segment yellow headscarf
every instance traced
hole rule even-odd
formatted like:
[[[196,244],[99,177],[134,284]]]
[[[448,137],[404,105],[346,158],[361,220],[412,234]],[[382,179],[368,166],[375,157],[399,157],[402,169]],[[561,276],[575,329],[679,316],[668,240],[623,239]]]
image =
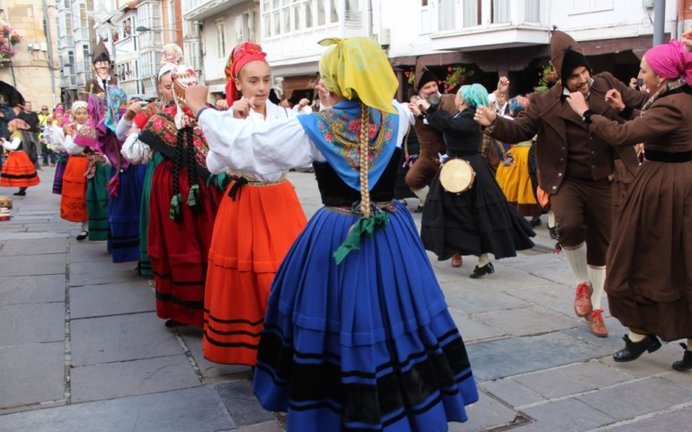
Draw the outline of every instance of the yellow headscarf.
[[[392,103],[396,91],[398,87],[398,82],[387,57],[385,53],[375,41],[367,37],[354,37],[345,39],[331,38],[320,41],[320,45],[329,46],[328,50],[322,55],[319,66],[320,74],[327,89],[350,100],[357,96],[367,106],[390,113],[397,113]]]

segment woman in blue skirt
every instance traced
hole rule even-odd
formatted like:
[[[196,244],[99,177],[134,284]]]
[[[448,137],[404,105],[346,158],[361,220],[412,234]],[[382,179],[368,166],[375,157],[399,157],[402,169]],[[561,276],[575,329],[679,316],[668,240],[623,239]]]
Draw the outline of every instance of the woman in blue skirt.
[[[392,100],[398,84],[385,54],[376,42],[362,36],[348,39],[330,39],[322,43],[330,46],[319,63],[325,90],[319,99],[332,105],[332,110],[258,124],[236,118],[245,114],[204,109],[207,91],[203,86],[187,89],[187,101],[198,117],[214,157],[239,170],[260,173],[276,172],[313,163],[324,207],[318,210],[287,254],[272,284],[254,378],[254,392],[267,410],[288,411],[288,431],[376,430],[381,431],[447,431],[449,421],[467,421],[465,406],[479,399],[464,343],[450,316],[441,290],[407,209],[393,199],[401,144],[412,120],[409,110]]]

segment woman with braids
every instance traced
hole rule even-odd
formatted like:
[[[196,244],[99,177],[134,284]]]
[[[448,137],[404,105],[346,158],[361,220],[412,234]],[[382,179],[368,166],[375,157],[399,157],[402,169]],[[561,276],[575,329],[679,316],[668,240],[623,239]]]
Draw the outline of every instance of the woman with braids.
[[[392,100],[398,84],[385,53],[374,40],[363,36],[346,39],[328,39],[321,43],[330,46],[320,60],[320,73],[326,89],[319,99],[334,104],[330,110],[259,124],[237,120],[231,114],[203,108],[207,90],[203,87],[188,89],[187,96],[210,143],[210,153],[233,168],[248,172],[269,173],[313,163],[323,203],[285,257],[273,283],[260,344],[253,385],[256,396],[267,410],[288,411],[288,431],[392,430],[437,432],[448,430],[448,421],[467,421],[465,406],[478,400],[478,395],[465,347],[449,313],[443,295],[408,210],[392,197],[402,142],[413,119],[408,109]]]
[[[221,202],[215,225],[210,252],[205,299],[204,334],[202,345],[205,358],[218,363],[255,365],[258,345],[271,284],[282,260],[306,223],[306,218],[292,184],[286,178],[286,170],[257,173],[231,168],[228,172],[232,179]],[[247,42],[235,47],[228,59],[226,70],[226,98],[234,116],[248,122],[260,124],[273,120],[294,117],[297,112],[277,106],[267,99],[271,85],[271,72],[260,46]],[[211,155],[207,159],[211,171],[215,173],[226,169],[225,162]],[[243,96],[236,101],[238,94]]]
[[[147,253],[150,257],[155,283],[157,316],[168,321],[164,324],[169,328],[187,324],[202,328],[204,292],[208,255],[214,221],[218,191],[215,187],[207,185],[210,174],[206,167],[207,145],[202,132],[186,108],[183,93],[185,86],[197,82],[196,74],[190,66],[163,66],[162,72],[172,80],[174,104],[153,115],[139,134],[137,146],[146,145],[162,159],[155,168],[151,182]]]

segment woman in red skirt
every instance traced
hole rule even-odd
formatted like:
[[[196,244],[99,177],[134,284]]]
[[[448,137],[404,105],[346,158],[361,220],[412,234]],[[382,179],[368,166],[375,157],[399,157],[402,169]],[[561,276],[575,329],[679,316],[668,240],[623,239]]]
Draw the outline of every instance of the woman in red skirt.
[[[255,366],[260,333],[262,329],[271,283],[280,264],[291,246],[306,224],[306,218],[292,184],[286,178],[286,171],[262,176],[232,170],[232,180],[220,205],[215,225],[209,257],[205,302],[203,352],[206,359],[219,363]],[[226,67],[227,84],[226,91],[228,105],[233,107],[227,113],[254,123],[295,116],[295,112],[275,105],[267,99],[271,85],[271,72],[260,46],[252,43],[243,43],[232,51]],[[207,161],[211,172],[218,172],[225,169],[225,164],[209,155]],[[236,101],[237,91],[243,97]]]
[[[35,166],[31,161],[27,153],[23,151],[23,146],[21,130],[28,130],[29,126],[24,120],[18,119],[13,119],[8,124],[8,130],[11,135],[11,141],[2,140],[2,146],[10,152],[3,165],[0,175],[0,186],[9,187],[18,187],[19,191],[13,194],[19,196],[24,196],[28,187],[38,185],[40,182]]]
[[[152,116],[136,139],[162,156],[163,160],[155,168],[151,184],[147,252],[151,260],[156,292],[156,310],[159,317],[167,320],[165,324],[168,328],[186,325],[202,328],[204,292],[208,255],[219,192],[214,185],[208,186],[209,172],[206,167],[207,144],[201,131],[194,121],[194,116],[187,116],[184,100],[180,98],[186,86],[197,82],[196,74],[190,66],[165,64],[161,69],[159,77],[169,74],[173,81],[175,105],[166,108]]]
[[[89,165],[89,161],[84,153],[86,147],[79,144],[90,137],[95,140],[95,129],[85,126],[89,118],[87,102],[79,101],[73,103],[71,111],[74,123],[65,126],[66,133],[63,146],[70,155],[68,159],[63,178],[62,195],[60,208],[61,218],[70,221],[80,223],[80,232],[76,239],[82,241],[88,237],[88,215],[86,202],[87,182],[86,173]]]

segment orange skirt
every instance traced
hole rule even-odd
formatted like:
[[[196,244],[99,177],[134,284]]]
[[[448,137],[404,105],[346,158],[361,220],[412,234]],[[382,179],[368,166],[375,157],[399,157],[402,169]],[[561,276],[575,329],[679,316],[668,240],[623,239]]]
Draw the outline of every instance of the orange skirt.
[[[63,178],[62,195],[60,207],[60,215],[62,219],[74,222],[84,222],[88,221],[88,215],[86,201],[87,179],[85,175],[88,167],[88,159],[83,156],[69,156]]]
[[[28,187],[38,185],[40,182],[35,166],[25,152],[21,150],[16,150],[9,153],[2,167],[2,171],[0,174],[0,186],[9,187]]]
[[[205,296],[203,351],[205,358],[217,363],[255,365],[260,334],[263,324],[271,284],[282,260],[297,237],[305,226],[307,221],[292,184],[287,180],[278,183],[264,184],[249,184],[241,187],[234,199],[225,194],[222,200],[216,218],[209,255]],[[228,185],[227,191],[231,190],[235,182]]]

